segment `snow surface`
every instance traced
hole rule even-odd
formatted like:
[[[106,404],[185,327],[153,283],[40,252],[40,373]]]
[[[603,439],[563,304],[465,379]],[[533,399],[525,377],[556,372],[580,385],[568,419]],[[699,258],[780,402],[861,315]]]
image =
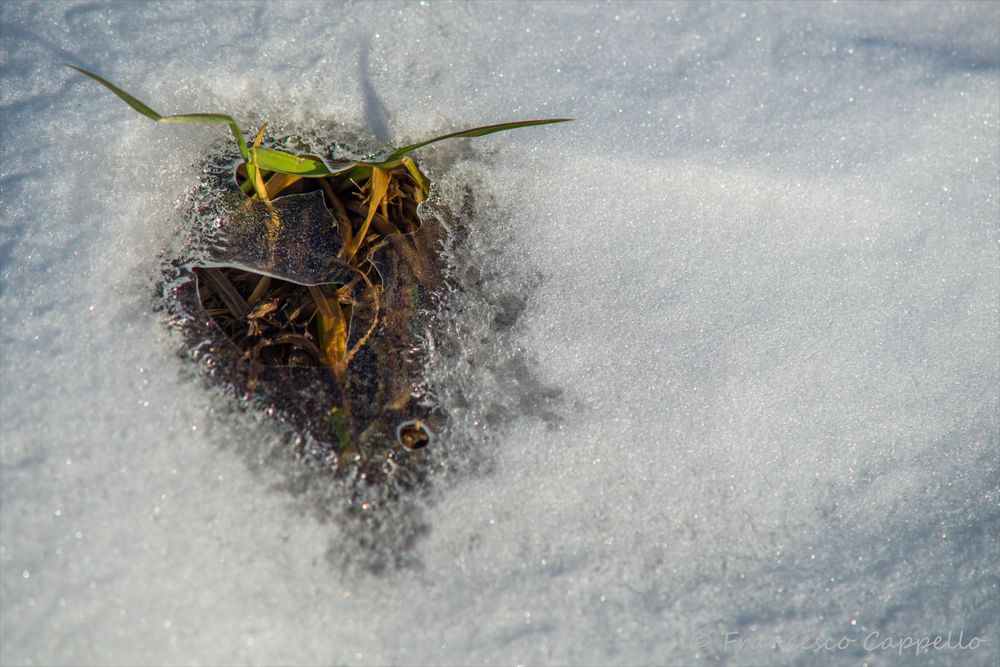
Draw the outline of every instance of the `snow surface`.
[[[0,6],[2,102],[0,281],[2,496],[0,663],[7,664],[613,664],[994,665],[1000,659],[998,413],[998,236],[1000,5],[993,3],[591,4],[5,3]],[[455,350],[435,366],[441,400],[454,416],[451,442],[467,459],[409,504],[414,540],[390,544],[407,551],[410,563],[375,574],[358,570],[349,526],[314,509],[332,501],[287,492],[288,469],[268,458],[281,438],[203,387],[154,305],[161,262],[184,241],[182,224],[203,152],[226,138],[224,129],[153,125],[62,62],[97,70],[163,112],[220,111],[305,132],[336,126],[388,146],[475,124],[534,117],[574,116],[574,124],[525,130],[423,151],[444,203],[466,203],[475,230],[452,253],[462,291],[453,295]],[[950,633],[951,644],[921,653],[905,642]]]

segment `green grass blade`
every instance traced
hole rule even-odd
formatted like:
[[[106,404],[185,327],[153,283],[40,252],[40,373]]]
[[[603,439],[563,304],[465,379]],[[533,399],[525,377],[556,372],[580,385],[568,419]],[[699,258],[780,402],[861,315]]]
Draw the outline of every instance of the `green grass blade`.
[[[164,117],[137,99],[98,75],[94,73],[67,63],[67,66],[100,83],[110,90],[127,103],[134,109],[145,116],[155,121],[161,120]]]
[[[358,163],[354,162],[336,163],[332,168],[328,166],[320,159],[306,155],[295,155],[282,151],[264,148],[257,148],[256,153],[258,166],[267,171],[276,172],[305,177],[321,177],[339,174],[348,171]]]
[[[524,127],[572,121],[575,119],[562,118],[558,119],[549,119],[522,121],[484,126],[447,134],[425,141],[399,148],[383,161],[388,162],[399,159],[406,154],[427,145],[452,138],[477,137],[508,130]]]
[[[158,122],[181,123],[228,124],[236,141],[245,162],[250,163],[250,154],[245,140],[239,127],[231,116],[220,114],[208,114],[200,113],[179,115],[163,116],[133,96],[96,74],[68,63],[67,66],[88,77],[98,82],[115,94],[135,110],[150,119]]]

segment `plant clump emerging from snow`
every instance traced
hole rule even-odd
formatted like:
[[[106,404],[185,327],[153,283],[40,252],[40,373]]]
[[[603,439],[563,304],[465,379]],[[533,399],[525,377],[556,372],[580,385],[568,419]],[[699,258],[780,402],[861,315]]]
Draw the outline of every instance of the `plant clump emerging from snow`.
[[[415,316],[441,279],[435,248],[441,231],[423,228],[417,208],[429,195],[430,181],[409,153],[444,139],[481,136],[517,128],[562,122],[572,119],[546,119],[497,124],[450,133],[399,148],[381,160],[329,163],[317,155],[292,153],[263,146],[266,123],[248,143],[236,121],[230,115],[202,113],[164,116],[95,73],[69,65],[103,85],[143,115],[158,122],[227,124],[236,141],[242,161],[236,170],[237,196],[243,200],[231,218],[222,223],[238,252],[193,266],[199,305],[238,351],[240,365],[245,365],[247,389],[266,401],[278,395],[293,396],[299,413],[309,416],[311,433],[332,446],[319,458],[337,468],[368,458],[375,449],[384,453],[396,443],[411,451],[426,446],[432,437],[425,413],[412,403],[420,376],[419,360],[415,355]]]

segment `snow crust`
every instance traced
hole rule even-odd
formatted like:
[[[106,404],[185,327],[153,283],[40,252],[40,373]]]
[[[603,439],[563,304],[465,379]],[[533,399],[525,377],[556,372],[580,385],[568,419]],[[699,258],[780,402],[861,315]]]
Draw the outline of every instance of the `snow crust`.
[[[0,661],[4,664],[995,664],[1000,656],[998,397],[1000,10],[996,3],[597,4],[7,3],[0,5],[2,121],[0,264],[0,518]],[[477,227],[450,251],[460,289],[449,298],[458,350],[434,366],[441,400],[455,418],[450,439],[465,461],[410,506],[425,527],[411,545],[412,564],[375,575],[344,566],[354,546],[343,525],[309,509],[319,501],[287,493],[288,468],[272,463],[282,437],[203,388],[156,307],[160,265],[185,242],[182,226],[202,155],[224,136],[224,129],[153,125],[62,63],[95,69],[164,113],[233,112],[248,128],[266,119],[282,130],[343,132],[373,145],[398,145],[465,126],[534,117],[573,116],[576,123],[518,131],[424,151],[442,202],[467,211]],[[920,651],[903,643],[950,634],[949,646]]]

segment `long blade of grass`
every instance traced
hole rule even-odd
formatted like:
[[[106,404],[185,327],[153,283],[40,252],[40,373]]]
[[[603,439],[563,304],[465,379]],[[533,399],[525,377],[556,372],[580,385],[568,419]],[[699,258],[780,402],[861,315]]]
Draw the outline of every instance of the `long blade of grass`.
[[[315,286],[309,286],[310,293],[317,306],[318,328],[320,347],[327,364],[339,374],[344,369],[344,359],[347,352],[348,323],[341,308],[339,301],[335,298],[327,299],[320,288]]]
[[[236,140],[243,158],[245,162],[249,163],[251,159],[248,147],[239,127],[232,117],[224,114],[209,114],[203,113],[163,116],[133,96],[93,72],[68,64],[67,66],[103,85],[141,114],[152,120],[160,122],[181,123],[227,124]]]
[[[258,282],[250,296],[247,300],[248,306],[254,306],[259,299],[262,298],[269,288],[271,284],[271,277],[264,275],[258,281]]]
[[[369,187],[369,208],[367,216],[358,233],[349,247],[345,260],[350,262],[362,244],[372,221],[378,209],[384,203],[389,183],[389,172],[377,167],[373,167]]]
[[[293,345],[309,353],[317,362],[322,363],[326,361],[322,353],[316,345],[308,338],[302,334],[290,333],[282,333],[267,341],[264,346],[277,345]]]
[[[343,247],[349,247],[352,241],[352,229],[350,219],[347,211],[343,203],[337,195],[330,183],[328,179],[323,178],[319,180],[321,187],[324,191],[333,210],[337,225],[341,233]]]
[[[243,319],[250,310],[249,306],[222,271],[218,268],[206,267],[200,269],[199,274],[204,277],[214,290],[234,317],[238,320]]]
[[[430,181],[422,172],[411,158],[402,156],[401,161],[413,178],[417,186],[414,195],[418,204],[425,200],[430,188]]]
[[[260,146],[267,124],[262,125],[257,134],[253,144],[249,149],[249,160],[245,161],[245,166],[247,173],[248,181],[255,192],[255,196],[266,203],[270,205],[270,199],[263,179],[263,175],[257,165],[256,151]]]
[[[380,301],[380,287],[374,284],[363,272],[359,272],[367,286],[372,298],[373,308],[372,320],[366,333],[361,336],[354,346],[346,354],[344,358],[344,364],[349,363],[355,355],[366,343],[378,324],[381,305]]]
[[[524,127],[566,122],[574,120],[569,118],[562,118],[558,119],[547,119],[522,121],[483,126],[439,136],[425,141],[399,148],[383,161],[388,162],[397,160],[406,154],[424,146],[451,138],[472,137],[477,137],[508,130]]]
[[[356,166],[356,162],[338,163],[329,168],[320,158],[304,155],[295,155],[282,151],[264,148],[256,148],[257,164],[264,170],[305,177],[321,177],[341,174]]]
[[[264,184],[269,198],[279,197],[282,191],[302,178],[296,175],[290,175],[286,173],[276,172],[271,175]]]

